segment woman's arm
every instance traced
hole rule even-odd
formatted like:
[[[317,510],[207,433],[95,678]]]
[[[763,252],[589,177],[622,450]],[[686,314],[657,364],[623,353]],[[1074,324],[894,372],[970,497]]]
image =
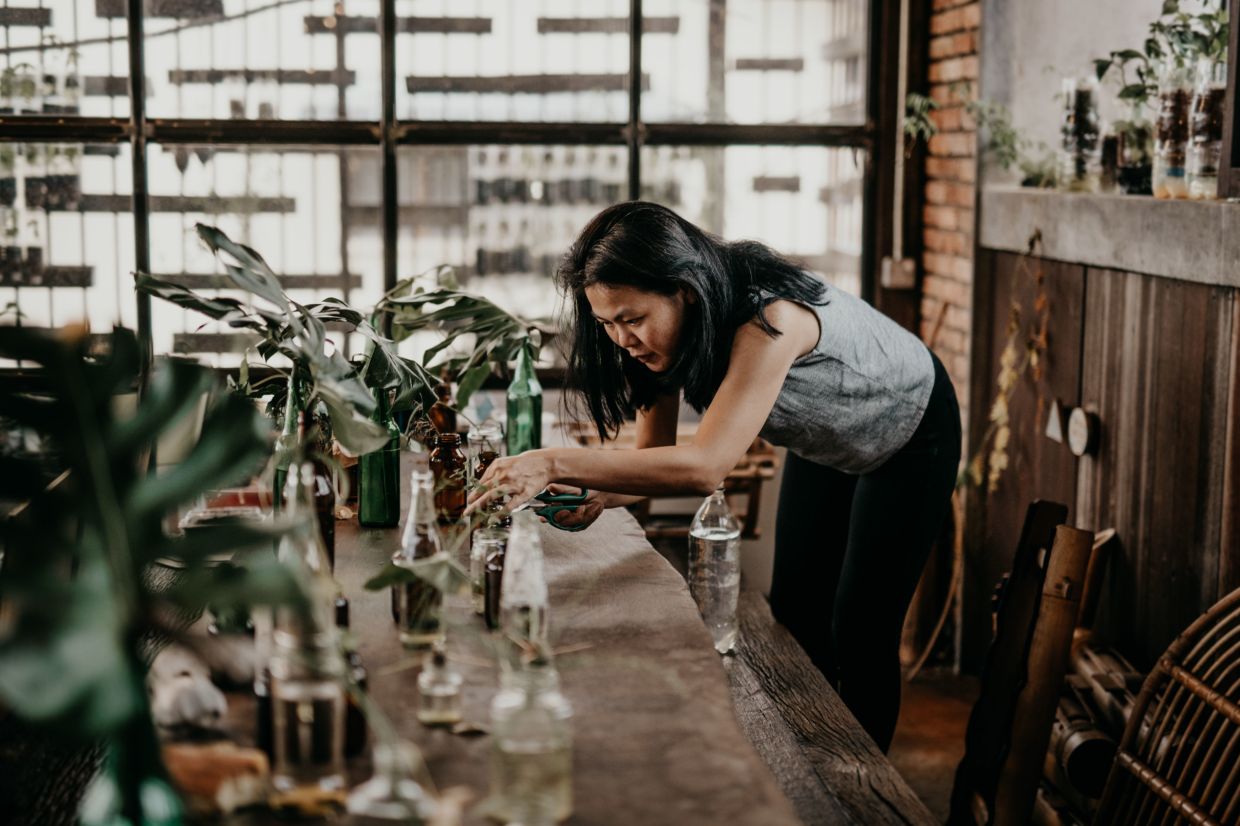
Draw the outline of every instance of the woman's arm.
[[[638,410],[636,417],[636,448],[641,449],[676,445],[680,400],[679,392],[659,396],[649,410]],[[629,506],[647,498],[646,496],[609,492],[602,492],[604,507],[608,508]]]
[[[791,302],[779,301],[767,307],[768,320],[785,334],[772,339],[753,322],[742,326],[736,333],[728,370],[691,444],[622,450],[602,450],[578,448],[551,448],[495,461],[482,481],[512,493],[511,505],[520,505],[552,482],[633,495],[709,494],[741,458],[759,432],[775,402],[793,360],[814,348],[819,336],[818,320],[812,312]]]

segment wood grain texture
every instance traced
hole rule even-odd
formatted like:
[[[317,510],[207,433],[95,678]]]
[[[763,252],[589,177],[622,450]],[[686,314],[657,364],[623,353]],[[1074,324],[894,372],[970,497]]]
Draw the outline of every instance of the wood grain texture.
[[[574,709],[574,814],[570,824],[666,823],[671,824],[796,824],[797,815],[737,723],[726,677],[683,579],[650,547],[635,519],[621,510],[609,510],[586,532],[569,533],[542,526],[551,601],[551,636],[554,647],[579,649],[557,658],[565,692]],[[351,601],[353,623],[370,676],[370,692],[399,730],[418,744],[439,787],[466,785],[480,798],[488,791],[490,738],[463,738],[423,727],[416,721],[415,682],[418,670],[399,645],[391,619],[388,593],[365,593],[360,586],[390,557],[400,534],[395,530],[367,530],[342,521],[337,528],[337,577]],[[465,603],[450,602],[449,657],[455,655],[467,681],[463,701],[465,718],[486,723],[497,680],[482,622]],[[487,822],[475,815],[468,823]]]
[[[1076,524],[1090,530],[1113,526],[1118,532],[1120,552],[1113,555],[1099,609],[1098,634],[1113,641],[1140,669],[1147,670],[1171,640],[1218,598],[1220,578],[1235,565],[1222,555],[1224,491],[1235,316],[1234,290],[1092,268],[1088,274],[1081,404],[1101,418],[1099,452],[1080,461]]]
[[[1065,444],[1056,443],[1044,435],[1052,399],[1065,409],[1078,405],[1084,295],[1084,267],[1006,253],[989,252],[981,257],[977,278],[988,282],[977,290],[986,303],[974,313],[991,317],[975,346],[970,443],[971,457],[980,446],[996,392],[1000,358],[1006,343],[1008,322],[1014,301],[1021,307],[1020,330],[1016,340],[1018,357],[1023,360],[1027,337],[1037,323],[1035,305],[1037,272],[1043,275],[1049,315],[1043,379],[1035,383],[1027,372],[1020,377],[1009,401],[1010,428],[1009,463],[995,491],[970,487],[965,569],[962,659],[965,669],[978,670],[990,642],[990,597],[1002,574],[1010,568],[1028,503],[1039,499],[1066,503],[1070,509],[1076,501],[1077,461]]]
[[[775,622],[765,598],[754,592],[742,593],[739,608],[740,634],[737,656],[725,660],[738,716],[744,729],[776,776],[805,824],[934,824],[933,816],[861,727],[785,627]]]

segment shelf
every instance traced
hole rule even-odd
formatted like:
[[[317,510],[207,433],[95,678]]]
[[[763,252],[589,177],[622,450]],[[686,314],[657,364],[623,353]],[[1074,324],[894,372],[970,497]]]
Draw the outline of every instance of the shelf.
[[[478,93],[533,94],[627,91],[629,78],[627,73],[611,74],[553,74],[474,76],[410,76],[405,79],[408,93]],[[642,90],[648,92],[650,85],[649,74],[642,74]]]
[[[15,271],[0,268],[0,287],[36,287],[45,288],[74,287],[85,288],[93,285],[93,266],[47,266],[35,271],[24,268]]]

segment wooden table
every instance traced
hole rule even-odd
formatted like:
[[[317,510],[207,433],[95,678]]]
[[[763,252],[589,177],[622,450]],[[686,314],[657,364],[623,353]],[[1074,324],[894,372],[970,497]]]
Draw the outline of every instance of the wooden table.
[[[681,577],[650,547],[636,521],[622,510],[611,510],[588,530],[575,534],[542,526],[551,604],[551,639],[556,648],[579,649],[556,658],[565,693],[574,708],[574,824],[748,824],[774,826],[799,823],[793,808],[737,723],[727,678]],[[396,541],[396,531],[363,530],[342,521],[337,528],[337,576],[352,602],[353,626],[360,640],[360,653],[369,670],[371,695],[399,728],[420,746],[438,786],[466,785],[483,797],[488,783],[489,737],[467,738],[421,726],[415,719],[414,668],[392,672],[390,667],[410,657],[399,647],[386,593],[365,593],[361,586],[390,556]],[[483,625],[464,602],[449,605],[452,620],[468,624],[449,631],[449,656],[456,652],[466,678],[465,719],[487,722],[498,674],[484,656]]]
[[[761,597],[747,594],[742,601],[742,643],[737,657],[720,660],[681,576],[651,547],[633,516],[618,508],[607,512],[589,530],[573,534],[542,526],[551,601],[551,635],[565,692],[574,709],[574,824],[754,824],[930,824],[933,820],[781,626],[775,625]],[[423,727],[415,720],[417,664],[398,644],[387,592],[366,592],[363,586],[397,547],[398,530],[361,530],[353,520],[337,522],[337,577],[351,602],[352,627],[370,677],[370,694],[404,736],[419,744],[438,787],[467,786],[478,800],[487,795],[490,737],[465,737]],[[0,787],[24,792],[0,804],[17,823],[68,823],[97,752],[45,755],[37,741],[27,746],[0,738]],[[463,600],[450,603],[449,651],[466,675],[465,719],[486,723],[498,676],[488,654],[482,622]],[[232,694],[228,724],[241,741],[252,740],[252,697]],[[350,776],[356,783],[368,776],[367,760],[351,760]],[[268,814],[254,811],[232,820],[248,824],[274,821]],[[488,823],[472,813],[467,824]]]

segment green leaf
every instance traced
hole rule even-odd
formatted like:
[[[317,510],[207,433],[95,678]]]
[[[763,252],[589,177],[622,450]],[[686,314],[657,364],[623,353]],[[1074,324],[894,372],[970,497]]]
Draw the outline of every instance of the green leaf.
[[[138,272],[135,276],[135,287],[139,292],[152,295],[187,309],[193,310],[216,320],[240,320],[249,314],[243,305],[235,299],[223,297],[204,297],[187,288],[168,282],[146,273]]]
[[[1119,99],[1131,101],[1145,101],[1148,97],[1148,88],[1142,84],[1131,84],[1122,88],[1118,94]]]
[[[472,396],[483,384],[492,373],[490,361],[484,361],[466,371],[459,381],[456,396],[456,403],[462,408],[468,405],[469,400]]]
[[[251,608],[257,606],[289,606],[307,608],[306,591],[294,568],[279,562],[269,549],[235,557],[234,564],[197,568],[187,572],[165,593],[168,600],[187,612],[198,612],[208,605],[220,610]]]
[[[444,593],[459,594],[471,587],[471,581],[468,573],[446,553],[442,552],[428,558],[414,561],[405,566],[399,566],[390,562],[386,563],[378,574],[365,583],[366,590],[381,590],[398,584],[422,580]]]
[[[215,227],[199,223],[194,226],[199,236],[215,254],[224,253],[232,257],[236,263],[225,262],[225,267],[234,283],[242,289],[264,298],[282,309],[287,307],[287,297],[274,273],[258,253],[246,246],[233,241],[223,232]]]
[[[199,441],[184,460],[163,473],[145,477],[137,481],[127,503],[137,514],[157,516],[177,505],[190,501],[200,492],[239,482],[261,467],[270,451],[272,440],[271,429],[250,403],[242,397],[229,394],[206,416]]]
[[[1111,53],[1115,56],[1124,61],[1137,60],[1143,59],[1144,57],[1141,52],[1133,49],[1124,49]]]
[[[1108,59],[1095,59],[1094,62],[1096,76],[1099,81],[1102,81],[1105,77],[1112,65],[1112,61]]]

